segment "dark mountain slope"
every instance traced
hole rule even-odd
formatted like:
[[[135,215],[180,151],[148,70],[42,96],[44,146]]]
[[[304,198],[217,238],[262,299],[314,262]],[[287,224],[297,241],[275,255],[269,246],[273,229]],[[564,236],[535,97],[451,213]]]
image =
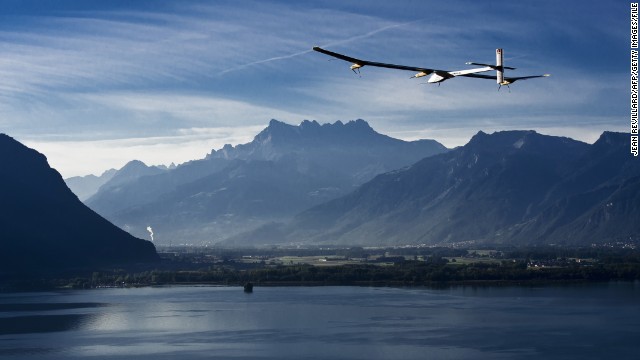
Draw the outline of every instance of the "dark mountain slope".
[[[640,192],[638,181],[640,174],[640,159],[629,155],[630,139],[628,134],[605,132],[571,168],[569,174],[548,193],[544,210],[538,215],[513,229],[512,234],[516,239],[537,242],[579,243],[585,239],[595,242],[627,240],[638,236],[638,223],[632,219],[637,219],[640,212],[640,202],[636,201]]]
[[[26,147],[8,136],[0,133],[0,240],[2,247],[0,254],[0,266],[3,271],[22,269],[61,268],[92,266],[117,263],[154,261],[158,259],[154,246],[149,242],[135,238],[107,221],[88,208],[68,189],[59,173],[50,168],[44,155]]]
[[[292,223],[275,232],[272,225],[269,234],[282,234],[284,242],[319,242],[368,245],[422,243],[434,244],[471,241],[478,242],[568,242],[570,236],[582,242],[619,236],[613,228],[625,228],[619,234],[639,234],[638,224],[628,225],[639,207],[632,202],[640,168],[637,160],[628,154],[628,138],[623,134],[605,133],[593,146],[566,138],[541,135],[531,131],[506,131],[488,135],[480,132],[466,145],[446,153],[427,158],[406,169],[380,175],[351,194],[310,209],[298,215]],[[617,216],[612,214],[616,205],[622,209]]]

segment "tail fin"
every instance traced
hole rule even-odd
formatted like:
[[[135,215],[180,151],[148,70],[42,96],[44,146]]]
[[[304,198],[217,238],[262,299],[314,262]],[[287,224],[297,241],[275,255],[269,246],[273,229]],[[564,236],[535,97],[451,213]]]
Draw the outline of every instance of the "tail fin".
[[[504,77],[503,56],[503,49],[499,48],[497,49],[496,50],[496,79],[498,84],[502,84],[504,81]]]

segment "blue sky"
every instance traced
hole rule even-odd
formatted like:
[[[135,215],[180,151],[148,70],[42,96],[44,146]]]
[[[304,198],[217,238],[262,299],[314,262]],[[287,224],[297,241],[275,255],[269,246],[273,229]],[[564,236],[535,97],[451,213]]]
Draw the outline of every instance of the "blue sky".
[[[247,142],[273,118],[295,125],[305,119],[329,122],[365,119],[378,131],[401,139],[433,138],[450,147],[464,144],[478,131],[525,129],[592,142],[605,130],[627,132],[629,125],[629,2],[623,1],[348,1],[187,1],[1,0],[0,5],[0,130],[46,154],[50,163],[66,177],[100,172],[138,158],[150,164],[178,163],[203,157],[213,148]],[[450,70],[467,69],[466,61],[494,62],[496,47],[504,47],[506,64],[517,68],[513,76],[551,73],[552,77],[519,82],[499,92],[494,81],[459,78],[444,82],[441,86],[424,84],[425,80],[409,79],[411,72],[365,67],[360,78],[348,69],[349,64],[312,51],[314,45],[369,60]]]

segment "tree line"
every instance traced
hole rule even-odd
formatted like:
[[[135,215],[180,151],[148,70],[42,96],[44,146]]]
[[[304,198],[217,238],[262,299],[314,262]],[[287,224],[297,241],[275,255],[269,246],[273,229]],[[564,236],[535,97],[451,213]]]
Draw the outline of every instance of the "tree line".
[[[429,262],[419,261],[408,261],[388,266],[366,264],[335,266],[283,265],[245,270],[239,270],[226,266],[212,266],[206,269],[194,270],[154,270],[137,273],[127,273],[123,271],[101,272],[94,272],[91,277],[77,277],[55,281],[51,285],[75,288],[118,287],[188,284],[240,285],[250,282],[258,286],[285,285],[371,285],[434,286],[450,284],[517,284],[567,282],[588,282],[618,280],[640,280],[640,262],[629,263],[621,262],[604,263],[589,265],[576,264],[569,267],[530,269],[524,261],[503,261],[499,263],[479,263],[452,265],[444,259],[439,258]]]
[[[179,263],[153,269],[112,269],[61,275],[0,278],[0,291],[60,288],[126,287],[183,284],[241,285],[250,282],[258,286],[263,285],[390,285],[413,286],[437,286],[445,284],[485,283],[492,284],[498,283],[515,284],[563,282],[580,282],[622,280],[640,280],[640,251],[620,249],[591,249],[535,248],[501,250],[500,257],[491,262],[452,263],[444,256],[463,255],[461,250],[436,249],[422,260],[406,260],[390,264],[363,264],[332,266],[294,265],[243,264],[230,259],[221,263],[197,266]],[[564,266],[532,267],[532,260],[563,260]],[[364,250],[355,248],[349,255],[358,255]],[[590,258],[590,261],[568,261],[576,258]],[[427,254],[426,250],[418,250],[416,254]]]

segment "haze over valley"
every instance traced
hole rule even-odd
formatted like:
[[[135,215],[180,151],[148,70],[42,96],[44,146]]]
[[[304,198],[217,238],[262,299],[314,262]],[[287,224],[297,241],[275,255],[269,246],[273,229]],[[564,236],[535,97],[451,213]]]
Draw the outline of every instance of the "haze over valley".
[[[154,229],[158,244],[171,244],[209,245],[221,242],[229,237],[258,227],[267,223],[287,221],[295,214],[310,207],[349,193],[378,174],[408,166],[425,157],[447,151],[444,146],[433,140],[403,141],[377,133],[363,120],[322,124],[315,121],[303,121],[298,127],[272,119],[268,126],[256,136],[252,142],[235,146],[225,145],[222,149],[214,150],[203,159],[187,162],[172,169],[149,167],[138,161],[133,161],[118,171],[91,196],[85,200],[87,205],[122,228],[139,237],[146,237],[148,225]],[[73,189],[76,184],[82,184],[79,178],[67,179]],[[93,177],[87,177],[84,183],[92,181]]]
[[[156,244],[172,244],[236,246],[318,244],[349,246],[492,244],[524,245],[539,244],[582,245],[638,241],[638,224],[628,220],[639,214],[637,199],[640,168],[637,158],[628,157],[629,139],[625,134],[606,132],[592,145],[568,138],[542,135],[532,131],[507,131],[490,134],[479,132],[464,146],[450,150],[433,140],[406,142],[377,133],[363,120],[325,124],[305,120],[296,127],[274,120],[249,143],[213,150],[203,159],[191,161],[172,168],[147,166],[134,160],[115,173],[105,173],[110,179],[85,201],[92,209],[139,238],[149,238],[148,226],[154,230]]]

